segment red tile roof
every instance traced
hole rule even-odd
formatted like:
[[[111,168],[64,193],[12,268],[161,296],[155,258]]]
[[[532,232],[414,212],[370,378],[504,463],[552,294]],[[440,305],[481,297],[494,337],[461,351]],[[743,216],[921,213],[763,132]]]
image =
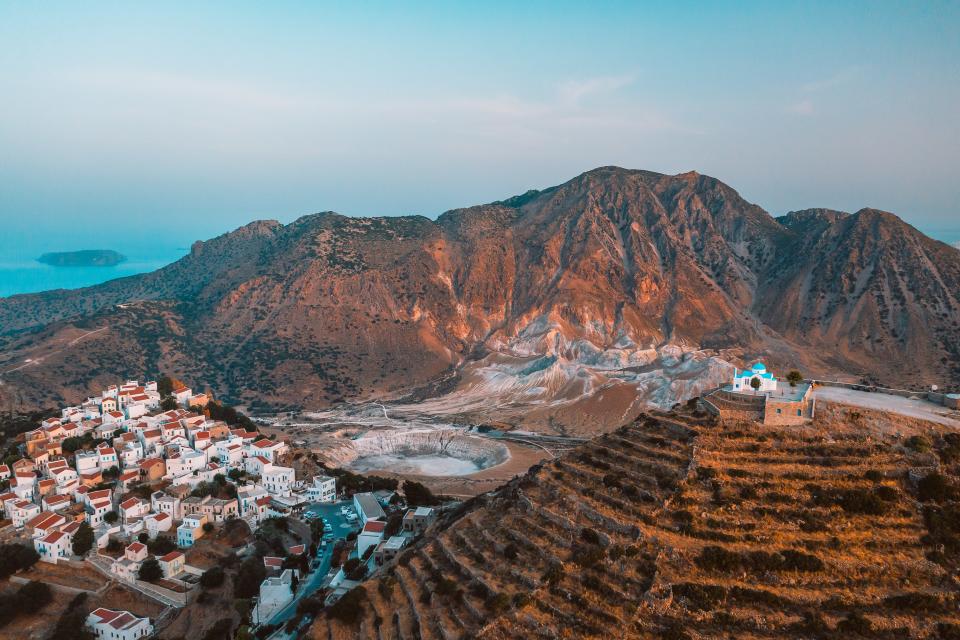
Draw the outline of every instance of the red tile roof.
[[[183,552],[177,551],[173,551],[165,555],[160,558],[159,561],[164,562],[170,562],[184,556]]]
[[[370,520],[364,525],[363,532],[368,532],[381,533],[385,530],[386,522]]]

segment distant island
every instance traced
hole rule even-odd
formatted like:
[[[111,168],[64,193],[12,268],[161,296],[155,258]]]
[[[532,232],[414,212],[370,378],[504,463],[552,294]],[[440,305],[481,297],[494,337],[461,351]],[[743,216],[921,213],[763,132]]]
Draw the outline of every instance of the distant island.
[[[44,254],[37,260],[42,263],[58,267],[87,267],[96,266],[109,267],[118,265],[126,260],[125,256],[113,250],[81,250],[68,252],[52,252]]]

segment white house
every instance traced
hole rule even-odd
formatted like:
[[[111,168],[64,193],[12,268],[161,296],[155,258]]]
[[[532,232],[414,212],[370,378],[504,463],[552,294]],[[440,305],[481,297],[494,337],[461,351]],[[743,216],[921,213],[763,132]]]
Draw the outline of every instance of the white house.
[[[173,523],[173,518],[166,513],[158,513],[145,516],[143,520],[147,534],[151,539],[155,538],[161,532],[169,531]]]
[[[177,543],[179,547],[186,548],[191,546],[204,535],[203,526],[207,521],[206,516],[199,514],[184,516],[182,523],[177,530]]]
[[[112,510],[112,502],[108,499],[92,500],[85,506],[85,519],[91,527],[95,527],[102,523],[106,514]]]
[[[314,476],[312,485],[307,487],[307,496],[309,500],[319,502],[334,502],[336,498],[336,480],[334,477],[323,475]]]
[[[39,506],[31,502],[24,500],[17,500],[12,506],[8,513],[13,525],[18,528],[23,527],[27,521],[40,514],[41,510]]]
[[[99,470],[99,464],[100,458],[98,453],[93,451],[76,451],[74,460],[77,473],[81,475],[94,472]]]
[[[364,524],[363,528],[357,538],[357,555],[362,558],[368,547],[375,547],[383,540],[386,523],[382,521],[374,520],[370,520]]]
[[[263,485],[270,494],[276,496],[287,497],[291,495],[294,482],[295,482],[295,472],[293,468],[270,465],[264,469],[261,475],[261,481]]]
[[[276,462],[279,456],[287,450],[287,446],[285,443],[263,438],[248,445],[248,451],[247,455],[250,457],[261,456],[267,459],[271,462]]]
[[[279,611],[293,600],[293,573],[292,569],[286,569],[278,576],[267,578],[261,583],[259,597],[253,612],[253,623],[258,624],[265,624]]]
[[[207,458],[205,454],[189,448],[181,448],[178,453],[167,458],[166,463],[167,472],[166,477],[170,479],[174,479],[203,469],[207,463]]]
[[[88,615],[86,623],[98,640],[137,640],[152,635],[154,630],[149,618],[139,618],[126,611],[116,611],[103,608],[99,608]]]
[[[755,391],[762,392],[771,392],[777,390],[777,379],[772,374],[768,372],[766,366],[761,362],[757,362],[749,369],[741,371],[735,369],[734,373],[732,391],[740,393],[753,393],[753,380],[758,380],[760,387]]]
[[[185,557],[183,553],[178,551],[173,551],[158,559],[164,578],[170,578],[176,576],[184,571],[185,561]]]
[[[126,523],[142,518],[150,512],[150,503],[136,497],[132,497],[120,503],[119,508],[120,514],[123,522]]]
[[[164,513],[176,520],[181,518],[181,502],[180,498],[166,494],[161,491],[156,491],[151,496],[151,505],[152,511],[159,513]]]
[[[57,531],[48,534],[41,538],[33,539],[35,549],[40,556],[40,560],[48,563],[57,564],[58,560],[62,558],[66,558],[72,555],[72,538],[67,534],[61,531]]]
[[[112,447],[102,445],[96,449],[99,460],[99,470],[104,471],[114,467],[119,467],[117,454],[115,449]]]
[[[43,497],[42,506],[44,510],[53,511],[58,511],[69,507],[72,503],[71,497],[67,495],[54,494]]]
[[[358,515],[362,524],[366,524],[369,520],[385,520],[386,516],[380,504],[372,493],[365,492],[354,494],[353,499],[354,508]]]

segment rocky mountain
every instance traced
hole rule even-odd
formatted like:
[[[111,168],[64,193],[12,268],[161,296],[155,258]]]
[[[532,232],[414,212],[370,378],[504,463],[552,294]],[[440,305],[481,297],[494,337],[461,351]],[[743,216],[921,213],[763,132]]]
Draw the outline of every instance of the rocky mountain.
[[[512,403],[518,396],[581,403],[601,392],[623,395],[619,406],[629,412],[641,386],[666,401],[679,394],[675,381],[688,379],[686,391],[728,375],[727,360],[758,357],[818,374],[848,373],[898,385],[940,383],[960,375],[960,252],[931,240],[891,214],[868,209],[850,214],[814,208],[775,219],[719,180],[692,172],[673,176],[606,166],[583,174],[562,185],[485,205],[450,211],[433,221],[423,217],[350,218],[329,212],[306,216],[288,225],[262,220],[193,247],[189,255],[164,269],[75,291],[57,291],[0,299],[0,390],[28,405],[76,399],[116,376],[165,371],[209,385],[221,397],[257,408],[320,407],[345,399],[434,396],[443,393],[506,393]]]

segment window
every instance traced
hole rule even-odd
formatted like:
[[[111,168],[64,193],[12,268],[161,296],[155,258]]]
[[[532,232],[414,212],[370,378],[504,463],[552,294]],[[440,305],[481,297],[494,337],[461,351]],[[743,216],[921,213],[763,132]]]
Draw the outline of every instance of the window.
[[[802,411],[803,410],[799,409],[797,411],[797,416],[802,416]]]

